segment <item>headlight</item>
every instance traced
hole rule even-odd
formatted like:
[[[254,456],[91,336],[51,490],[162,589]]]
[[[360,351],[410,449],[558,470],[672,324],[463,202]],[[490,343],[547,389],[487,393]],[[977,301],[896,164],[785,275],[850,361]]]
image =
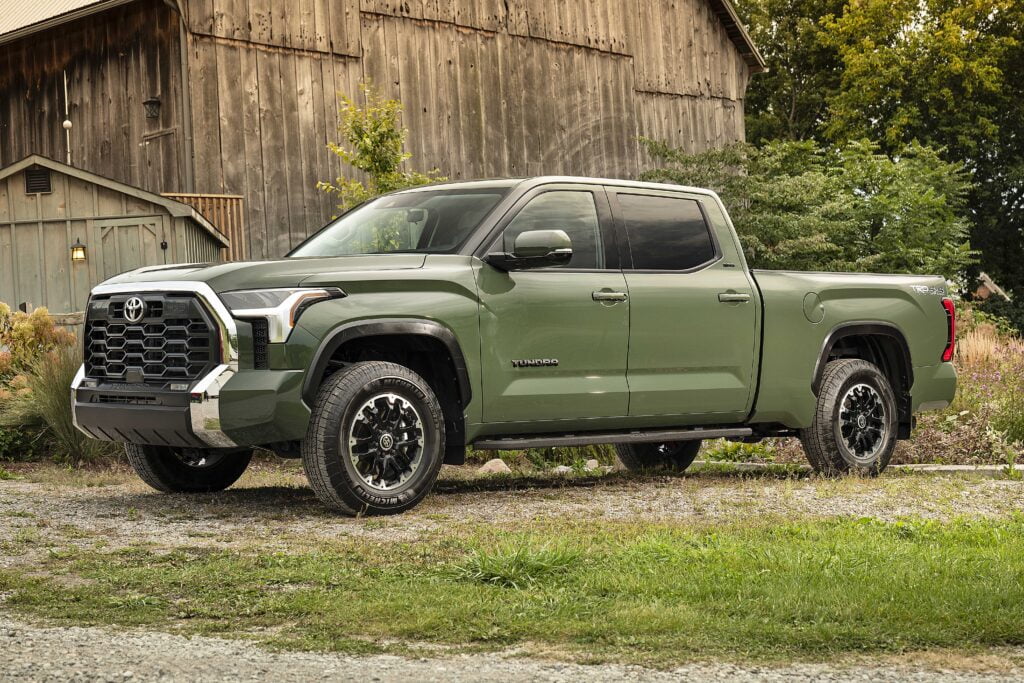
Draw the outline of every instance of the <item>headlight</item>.
[[[337,288],[280,288],[282,289],[243,290],[220,293],[219,297],[235,317],[240,319],[265,318],[269,325],[269,341],[273,343],[284,342],[290,333],[299,317],[307,307],[319,301],[347,296],[344,292]]]

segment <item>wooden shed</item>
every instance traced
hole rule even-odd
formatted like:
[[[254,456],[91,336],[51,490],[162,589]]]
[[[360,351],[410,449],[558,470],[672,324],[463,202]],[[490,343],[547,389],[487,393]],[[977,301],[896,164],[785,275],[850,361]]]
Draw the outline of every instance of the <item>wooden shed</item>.
[[[127,270],[150,265],[219,261],[230,241],[190,206],[35,154],[0,170],[0,300],[12,305],[46,306],[53,314],[83,311],[90,288],[99,282]]]

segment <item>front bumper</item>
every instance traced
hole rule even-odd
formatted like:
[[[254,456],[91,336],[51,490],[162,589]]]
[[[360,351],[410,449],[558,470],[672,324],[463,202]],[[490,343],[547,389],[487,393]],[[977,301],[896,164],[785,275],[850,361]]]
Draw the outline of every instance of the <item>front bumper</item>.
[[[166,446],[204,448],[226,448],[269,444],[302,439],[311,414],[301,398],[303,372],[291,370],[280,371],[260,370],[234,372],[225,366],[220,366],[199,381],[190,392],[152,391],[142,387],[81,386],[84,373],[80,370],[72,389],[72,408],[75,425],[89,436],[102,440]]]
[[[301,400],[302,370],[239,370],[238,326],[228,310],[207,283],[189,281],[166,281],[131,284],[99,285],[93,294],[121,294],[127,292],[187,292],[198,297],[212,317],[220,332],[220,363],[192,384],[187,391],[168,391],[143,385],[105,384],[86,378],[84,364],[79,370],[71,386],[72,415],[75,426],[91,437],[111,441],[182,447],[225,448],[266,444],[303,438],[309,418],[309,410]]]

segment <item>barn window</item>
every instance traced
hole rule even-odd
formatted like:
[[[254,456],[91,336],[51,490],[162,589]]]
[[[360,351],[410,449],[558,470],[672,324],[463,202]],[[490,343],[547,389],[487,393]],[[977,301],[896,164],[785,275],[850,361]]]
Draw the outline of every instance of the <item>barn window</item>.
[[[50,169],[36,167],[25,170],[25,188],[26,194],[47,193],[52,193]]]

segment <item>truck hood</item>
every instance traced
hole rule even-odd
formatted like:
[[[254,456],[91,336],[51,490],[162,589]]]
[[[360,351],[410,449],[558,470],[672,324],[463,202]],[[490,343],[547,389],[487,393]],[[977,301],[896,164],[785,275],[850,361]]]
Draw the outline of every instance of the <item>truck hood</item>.
[[[204,282],[217,292],[245,289],[259,289],[300,286],[307,278],[315,277],[319,286],[329,284],[324,277],[337,274],[342,282],[346,273],[411,269],[423,268],[426,256],[422,254],[382,254],[319,258],[291,258],[262,261],[236,262],[217,264],[182,264],[146,267],[124,273],[107,280],[101,284],[121,284],[178,281],[195,281]]]

